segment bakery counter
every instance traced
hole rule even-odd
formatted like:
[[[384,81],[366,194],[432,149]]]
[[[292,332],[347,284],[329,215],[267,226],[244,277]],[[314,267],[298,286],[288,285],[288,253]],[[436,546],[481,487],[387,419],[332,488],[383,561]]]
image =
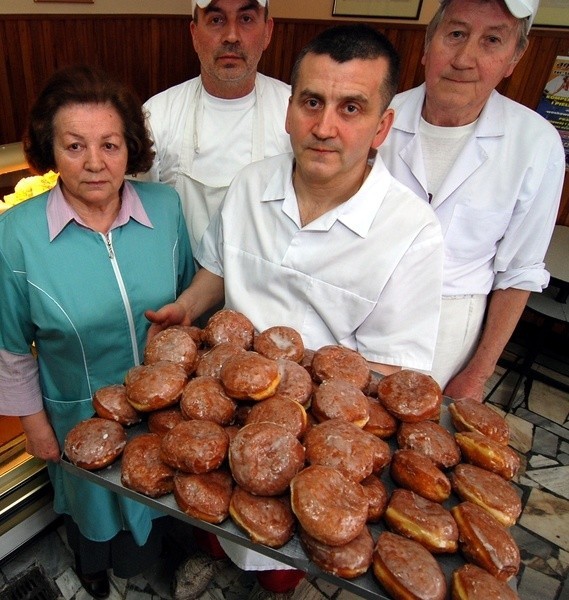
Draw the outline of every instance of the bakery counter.
[[[98,471],[87,471],[72,464],[67,458],[63,457],[62,464],[64,469],[80,477],[85,478],[145,504],[183,521],[252,549],[331,583],[363,598],[388,600],[388,596],[375,577],[371,566],[366,574],[353,580],[344,579],[323,571],[308,559],[297,535],[282,547],[275,549],[252,542],[233,522],[229,516],[222,524],[215,525],[190,517],[180,510],[172,493],[157,499],[151,498],[124,487],[121,482],[121,463],[120,459],[108,467]],[[450,596],[450,582],[452,571],[465,563],[463,557],[458,554],[443,554],[436,557],[446,577]],[[127,434],[129,439],[146,432],[147,428],[145,424],[140,424],[127,429]],[[446,406],[443,406],[440,423],[449,430],[454,431]],[[383,521],[368,526],[375,541],[385,528]],[[388,466],[382,474],[381,478],[391,493],[395,486],[389,475]],[[457,499],[453,495],[444,504],[448,509],[458,503]],[[394,450],[396,442],[393,438],[390,442]]]

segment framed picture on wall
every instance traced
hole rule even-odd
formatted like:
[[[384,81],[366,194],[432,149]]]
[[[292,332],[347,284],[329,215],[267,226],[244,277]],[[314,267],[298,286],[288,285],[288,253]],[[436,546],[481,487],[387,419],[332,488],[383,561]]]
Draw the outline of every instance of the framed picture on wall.
[[[540,6],[536,15],[534,22],[535,27],[536,26],[569,27],[569,2],[566,0],[541,0]]]
[[[332,15],[337,16],[350,16],[395,18],[402,19],[418,19],[420,14],[422,0],[334,0]]]
[[[34,2],[39,3],[90,3],[94,3],[94,0],[34,0]]]

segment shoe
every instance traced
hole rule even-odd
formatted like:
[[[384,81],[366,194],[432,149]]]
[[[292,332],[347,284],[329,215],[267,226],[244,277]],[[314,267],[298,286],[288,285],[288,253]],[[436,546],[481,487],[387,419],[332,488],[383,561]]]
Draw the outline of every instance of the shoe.
[[[75,564],[75,570],[83,588],[94,598],[102,600],[106,599],[110,594],[110,585],[107,571],[102,571],[87,575],[82,573],[79,559],[76,555]]]
[[[215,559],[201,551],[197,551],[178,567],[174,575],[172,586],[172,596],[173,600],[196,600],[203,593],[219,571],[227,564],[228,559]]]
[[[281,593],[270,591],[265,588],[257,581],[254,586],[246,600],[291,600],[296,592],[296,589]]]

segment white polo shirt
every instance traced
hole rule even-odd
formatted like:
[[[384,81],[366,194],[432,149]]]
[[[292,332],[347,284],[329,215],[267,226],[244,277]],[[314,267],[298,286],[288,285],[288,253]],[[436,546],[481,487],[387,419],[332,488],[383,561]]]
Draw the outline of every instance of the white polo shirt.
[[[251,164],[238,173],[230,187],[220,210],[214,217],[195,256],[203,267],[225,279],[226,306],[247,314],[259,332],[272,325],[288,325],[300,331],[306,347],[315,349],[327,344],[341,344],[358,351],[370,361],[424,370],[430,370],[434,350],[439,316],[442,279],[443,243],[439,224],[431,208],[391,176],[379,157],[359,191],[350,199],[306,226],[301,226],[296,196],[292,184],[293,154],[286,154]]]

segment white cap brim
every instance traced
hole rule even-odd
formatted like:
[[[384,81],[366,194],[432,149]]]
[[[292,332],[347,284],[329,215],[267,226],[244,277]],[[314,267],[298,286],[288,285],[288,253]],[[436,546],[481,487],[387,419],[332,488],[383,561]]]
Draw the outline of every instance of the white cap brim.
[[[192,12],[194,12],[197,7],[204,9],[205,8],[213,1],[211,0],[192,0]],[[257,0],[258,4],[263,7],[264,7],[268,4],[268,0]]]
[[[505,3],[508,9],[513,16],[519,19],[528,18],[528,24],[527,31],[531,27],[539,7],[539,0],[504,0]]]

